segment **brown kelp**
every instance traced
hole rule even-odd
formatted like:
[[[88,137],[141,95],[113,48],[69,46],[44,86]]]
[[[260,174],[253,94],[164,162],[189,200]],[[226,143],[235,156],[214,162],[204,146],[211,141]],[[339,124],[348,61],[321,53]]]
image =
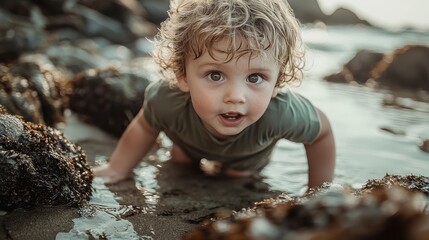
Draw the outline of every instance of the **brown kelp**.
[[[0,106],[0,209],[29,208],[44,205],[65,205],[78,206],[88,201],[91,195],[93,174],[88,164],[84,151],[78,146],[68,141],[60,131],[47,126],[24,121],[19,117],[8,114],[4,108]]]

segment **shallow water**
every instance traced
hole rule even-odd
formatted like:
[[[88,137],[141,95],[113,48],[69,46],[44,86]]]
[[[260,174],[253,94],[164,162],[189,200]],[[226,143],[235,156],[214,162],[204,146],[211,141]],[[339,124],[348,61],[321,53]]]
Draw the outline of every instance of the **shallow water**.
[[[399,98],[403,104],[413,109],[383,106],[383,101],[395,95],[387,90],[380,91],[365,87],[330,83],[322,80],[324,76],[339,70],[345,62],[353,56],[357,49],[365,48],[382,52],[388,52],[407,43],[429,43],[429,34],[408,32],[404,33],[389,33],[370,28],[331,27],[327,29],[313,28],[304,28],[304,39],[309,48],[307,53],[308,63],[304,81],[295,90],[307,97],[328,116],[333,126],[337,147],[337,164],[335,174],[335,182],[356,185],[364,183],[367,179],[381,178],[386,174],[416,174],[429,176],[429,154],[422,152],[417,145],[422,138],[429,139],[429,102],[419,102],[406,97]],[[89,206],[90,216],[83,216],[74,220],[74,228],[67,232],[59,233],[56,239],[86,239],[89,233],[96,238],[105,236],[111,239],[119,239],[125,237],[129,239],[150,239],[158,233],[152,232],[148,237],[137,236],[132,224],[121,217],[126,211],[134,211],[128,206],[120,205],[120,199],[96,179],[94,185],[96,190]],[[264,181],[273,190],[283,191],[292,194],[299,194],[305,187],[307,179],[307,165],[303,145],[281,140],[274,151],[271,163],[263,171]],[[144,197],[144,211],[150,214],[157,207],[159,196],[159,186],[156,174],[160,171],[156,164],[143,163],[136,171],[135,188],[139,190]],[[93,139],[102,139],[104,147],[113,146],[116,140],[90,126],[79,125],[79,129],[71,127],[65,129],[66,136],[77,143]],[[160,149],[154,157],[154,162],[168,159],[165,149]],[[108,150],[104,155],[94,156],[103,162],[109,154]],[[429,94],[420,92],[420,98],[429,99]],[[396,134],[381,129],[386,128],[402,134]],[[68,124],[72,125],[76,119],[72,119]],[[170,145],[167,140],[164,145]],[[89,156],[94,157],[89,151]]]
[[[304,81],[295,90],[310,99],[318,107],[324,111],[330,120],[333,127],[337,148],[337,163],[334,181],[338,183],[361,184],[372,178],[382,178],[386,173],[393,174],[412,174],[429,176],[429,154],[422,151],[417,147],[421,139],[429,139],[429,101],[415,101],[408,97],[398,97],[401,104],[414,109],[383,106],[383,100],[389,99],[398,94],[384,90],[377,90],[366,87],[329,83],[322,80],[324,76],[337,71],[352,57],[358,49],[368,49],[385,53],[389,52],[406,44],[429,44],[429,34],[408,32],[402,33],[387,33],[374,28],[330,27],[326,29],[308,28],[304,30],[304,38],[309,47],[307,54],[309,64]],[[279,144],[274,153],[271,164],[263,172],[272,189],[285,191],[296,194],[304,189],[307,178],[306,172],[307,168],[304,149],[299,145],[284,141]],[[419,93],[420,99],[428,99],[429,93]],[[401,134],[394,134],[380,128],[387,128]],[[406,94],[416,96],[416,93]]]
[[[115,196],[104,184],[101,179],[97,178],[93,181],[93,187],[98,190],[94,192],[92,198],[88,205],[80,209],[80,213],[82,217],[74,219],[74,227],[68,232],[61,232],[57,234],[56,239],[58,240],[75,239],[88,239],[88,236],[93,236],[97,238],[103,236],[107,236],[111,239],[139,239],[138,235],[134,230],[132,223],[127,220],[121,218],[122,215],[130,209],[126,206],[120,205],[117,201]]]

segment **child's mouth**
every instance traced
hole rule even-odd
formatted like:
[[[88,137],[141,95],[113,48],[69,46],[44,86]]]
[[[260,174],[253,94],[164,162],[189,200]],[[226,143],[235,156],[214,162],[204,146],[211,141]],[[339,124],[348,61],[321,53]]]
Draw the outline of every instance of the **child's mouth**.
[[[239,113],[224,113],[226,114],[221,114],[222,117],[227,120],[232,121],[240,119],[243,115]]]

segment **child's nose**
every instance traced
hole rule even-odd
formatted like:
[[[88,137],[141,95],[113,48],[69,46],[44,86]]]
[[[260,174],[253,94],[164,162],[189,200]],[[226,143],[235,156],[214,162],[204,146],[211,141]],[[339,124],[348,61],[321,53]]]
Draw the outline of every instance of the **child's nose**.
[[[228,84],[228,86],[226,86],[226,91],[224,97],[224,101],[228,103],[244,103],[246,98],[245,97],[245,89],[241,84],[237,83],[231,83],[233,84]]]

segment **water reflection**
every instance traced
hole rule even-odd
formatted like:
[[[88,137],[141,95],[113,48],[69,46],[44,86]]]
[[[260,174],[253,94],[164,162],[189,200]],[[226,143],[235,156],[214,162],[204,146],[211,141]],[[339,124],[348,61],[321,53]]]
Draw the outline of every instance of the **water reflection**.
[[[326,29],[304,29],[304,38],[309,47],[307,56],[310,63],[305,74],[305,78],[301,85],[294,89],[307,97],[327,114],[333,126],[337,145],[337,165],[335,175],[335,182],[340,183],[355,184],[364,183],[367,179],[382,178],[386,173],[403,175],[407,174],[426,175],[429,171],[429,155],[419,149],[418,145],[424,139],[429,139],[429,93],[420,91],[402,91],[378,90],[367,87],[323,82],[323,77],[339,70],[357,50],[363,48],[385,52],[391,51],[395,48],[407,43],[416,43],[429,42],[429,34],[408,32],[392,34],[380,30],[368,28],[330,27]],[[274,153],[272,161],[263,172],[272,189],[299,194],[305,186],[307,165],[303,147],[290,143],[285,142],[279,144]]]
[[[88,239],[92,238],[105,239],[140,239],[138,235],[134,230],[132,223],[122,218],[122,216],[127,215],[129,211],[133,211],[132,206],[127,207],[119,204],[116,200],[116,196],[106,187],[101,178],[94,178],[93,185],[95,190],[89,204],[80,209],[81,217],[79,218],[73,219],[74,227],[68,233],[62,232],[58,233],[56,237],[57,240],[75,239]]]

